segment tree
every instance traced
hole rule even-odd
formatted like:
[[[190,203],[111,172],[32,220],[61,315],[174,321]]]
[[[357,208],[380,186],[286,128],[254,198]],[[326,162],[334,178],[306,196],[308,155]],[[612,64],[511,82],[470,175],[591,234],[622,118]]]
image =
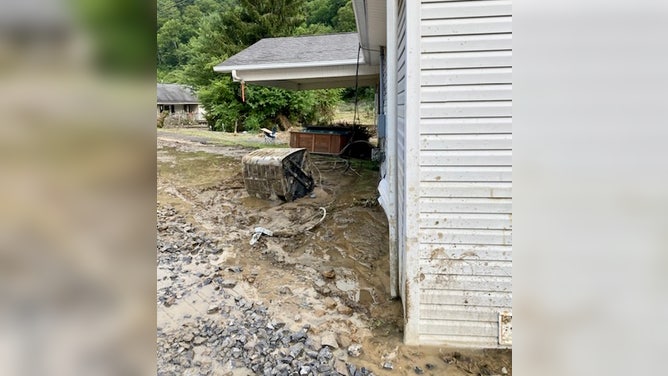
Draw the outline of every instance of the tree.
[[[207,111],[207,120],[214,130],[227,131],[250,130],[265,126],[270,128],[277,123],[277,119],[285,117],[291,121],[311,124],[331,121],[334,106],[341,98],[341,90],[293,91],[250,85],[246,85],[245,101],[241,101],[240,84],[232,81],[230,76],[213,72],[214,66],[261,39],[271,37],[332,32],[333,28],[331,22],[310,24],[306,22],[304,0],[192,0],[185,3],[181,0],[159,0],[158,7],[167,7],[157,13],[160,29],[158,33],[158,77],[161,82],[173,82],[191,85],[197,89],[200,100]],[[345,0],[319,0],[329,9],[324,14],[335,15]]]
[[[352,5],[352,1],[348,0],[343,6],[339,8],[334,19],[334,27],[336,31],[343,32],[352,32],[356,31],[356,22]]]

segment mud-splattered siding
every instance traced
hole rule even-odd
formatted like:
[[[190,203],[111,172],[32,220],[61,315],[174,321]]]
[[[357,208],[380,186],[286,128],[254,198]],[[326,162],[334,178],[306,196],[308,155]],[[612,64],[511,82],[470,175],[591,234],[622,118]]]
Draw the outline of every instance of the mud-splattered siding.
[[[396,150],[397,170],[397,218],[398,262],[400,295],[404,304],[404,312],[406,307],[405,302],[405,248],[406,244],[405,217],[406,198],[405,191],[405,144],[404,142],[406,134],[406,28],[405,1],[401,0],[398,3],[398,16],[397,20],[398,24],[397,41],[397,108],[396,138],[397,146]]]
[[[445,1],[423,0],[421,4],[420,43],[420,97],[419,160],[420,167],[419,260],[418,272],[412,295],[419,287],[419,342],[482,347],[498,347],[498,312],[512,309],[512,266],[512,201],[511,38],[511,2],[504,0],[474,1]]]

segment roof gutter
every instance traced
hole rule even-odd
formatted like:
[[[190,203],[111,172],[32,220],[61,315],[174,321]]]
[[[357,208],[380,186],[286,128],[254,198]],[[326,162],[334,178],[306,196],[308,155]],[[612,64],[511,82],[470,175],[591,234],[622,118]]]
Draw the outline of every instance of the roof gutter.
[[[221,66],[221,65],[213,67],[213,71],[223,73],[232,72],[236,70],[249,70],[272,69],[300,68],[313,67],[322,67],[324,68],[332,66],[349,65],[357,65],[357,59],[347,59],[345,60],[319,61],[306,62],[288,63],[266,64],[233,65]],[[360,64],[366,64],[365,61],[360,61]]]
[[[367,11],[367,4],[366,0],[353,0],[352,2],[360,43],[363,48],[363,54],[366,61],[371,61],[369,54],[369,33]]]

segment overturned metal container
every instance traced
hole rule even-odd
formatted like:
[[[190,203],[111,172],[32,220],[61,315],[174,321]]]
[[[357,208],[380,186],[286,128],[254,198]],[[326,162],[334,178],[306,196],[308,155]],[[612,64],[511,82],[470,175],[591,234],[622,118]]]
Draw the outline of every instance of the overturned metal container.
[[[242,157],[244,185],[249,195],[263,199],[273,199],[277,198],[286,201],[290,201],[305,196],[313,190],[314,186],[308,152],[305,148],[266,148],[256,150]]]

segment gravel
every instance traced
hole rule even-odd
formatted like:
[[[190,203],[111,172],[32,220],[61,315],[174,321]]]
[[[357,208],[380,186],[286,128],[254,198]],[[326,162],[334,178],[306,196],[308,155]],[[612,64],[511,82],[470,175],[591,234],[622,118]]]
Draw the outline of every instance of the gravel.
[[[374,375],[368,369],[358,367],[335,356],[330,348],[338,348],[335,333],[324,333],[322,340],[309,335],[310,324],[306,322],[300,330],[291,331],[281,322],[270,316],[267,308],[262,303],[239,297],[232,298],[225,290],[236,286],[235,280],[226,280],[210,275],[199,275],[201,285],[214,284],[223,288],[218,290],[222,297],[215,305],[211,305],[204,316],[194,316],[184,322],[181,328],[167,333],[158,328],[158,368],[161,374],[194,374],[211,375],[219,373],[221,369],[246,369],[255,374],[272,376],[305,375],[339,376],[343,372],[351,376],[363,376]],[[173,283],[158,290],[158,304],[173,305],[192,294],[182,279],[183,267],[191,263],[208,262],[208,255],[220,249],[215,241],[200,233],[172,208],[159,207],[158,212],[158,239],[157,243],[158,267],[168,272],[166,277]],[[237,274],[242,270],[233,266],[225,270]],[[197,354],[204,354],[212,360],[197,357],[193,345],[198,348]],[[291,293],[287,288],[282,293]],[[192,371],[185,370],[195,367]]]

